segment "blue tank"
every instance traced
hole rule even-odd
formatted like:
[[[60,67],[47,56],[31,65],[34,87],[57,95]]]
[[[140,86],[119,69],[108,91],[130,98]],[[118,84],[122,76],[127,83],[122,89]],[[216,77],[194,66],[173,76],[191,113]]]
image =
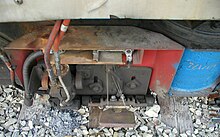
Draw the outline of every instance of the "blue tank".
[[[186,49],[184,52],[183,56],[177,70],[177,72],[172,83],[170,91],[170,95],[179,96],[201,96],[209,94],[216,86],[220,81],[220,50],[200,50]]]

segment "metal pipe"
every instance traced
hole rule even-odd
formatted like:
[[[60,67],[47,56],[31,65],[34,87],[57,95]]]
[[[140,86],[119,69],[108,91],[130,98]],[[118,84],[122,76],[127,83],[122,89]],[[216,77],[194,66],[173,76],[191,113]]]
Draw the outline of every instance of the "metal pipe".
[[[107,106],[109,106],[109,80],[108,76],[109,78],[109,73],[110,69],[109,69],[108,65],[104,66],[106,67],[106,72],[105,70],[106,76],[106,83],[107,97]]]
[[[70,23],[70,20],[64,20],[62,23],[61,27],[60,25],[60,29],[59,33],[56,38],[54,42],[54,49],[53,47],[54,51],[54,52],[58,52],[59,50],[59,46],[62,39],[64,35],[67,30]]]
[[[55,63],[57,72],[57,76],[61,76],[60,60],[60,56],[59,49],[60,42],[62,39],[64,35],[67,30],[70,23],[70,20],[64,20],[62,23],[61,27],[60,25],[60,29],[59,33],[54,42],[54,49],[53,47],[54,51]]]
[[[61,21],[56,21],[56,22],[49,37],[47,44],[44,51],[44,60],[46,68],[48,72],[49,77],[52,85],[56,84],[55,83],[55,78],[54,73],[51,66],[50,61],[50,51],[54,42],[55,39],[58,33],[61,23]]]
[[[60,31],[58,35],[55,40],[54,45],[54,50],[55,64],[57,72],[57,74],[59,81],[63,88],[67,97],[65,101],[61,103],[60,102],[60,106],[64,106],[64,104],[68,102],[70,99],[70,94],[66,86],[65,85],[61,76],[60,58],[59,47],[60,42],[62,39],[64,35],[68,28],[68,26],[70,22],[70,20],[64,20],[62,23],[61,28],[60,26]]]
[[[61,76],[58,76],[58,78],[60,82],[60,83],[62,86],[67,97],[65,101],[63,102],[65,103],[61,102],[60,105],[60,106],[64,106],[64,104],[68,102],[70,100],[70,96],[69,92],[64,83]]]

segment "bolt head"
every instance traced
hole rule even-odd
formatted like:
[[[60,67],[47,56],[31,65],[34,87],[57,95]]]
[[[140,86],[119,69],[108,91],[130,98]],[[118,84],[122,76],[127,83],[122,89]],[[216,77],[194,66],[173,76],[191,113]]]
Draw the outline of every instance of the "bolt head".
[[[133,89],[137,87],[138,86],[134,83],[131,83],[130,86],[131,89]]]
[[[19,5],[23,4],[23,0],[14,0],[15,3]]]
[[[93,89],[93,91],[97,91],[96,92],[100,90],[100,89],[98,86],[94,86]]]

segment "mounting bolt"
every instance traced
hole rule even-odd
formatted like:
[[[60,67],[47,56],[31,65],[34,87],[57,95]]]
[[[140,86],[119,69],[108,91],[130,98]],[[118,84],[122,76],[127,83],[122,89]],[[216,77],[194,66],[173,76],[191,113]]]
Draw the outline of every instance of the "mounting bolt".
[[[126,61],[128,62],[132,62],[133,59],[132,58],[133,51],[131,49],[127,49],[124,51],[126,56]]]
[[[19,5],[23,4],[23,0],[14,0],[15,3]]]
[[[93,91],[97,92],[101,89],[97,86],[94,86],[92,89]]]
[[[110,99],[110,101],[117,101],[117,100],[116,96],[112,95]]]
[[[133,89],[137,87],[138,86],[134,83],[130,83],[130,88]]]

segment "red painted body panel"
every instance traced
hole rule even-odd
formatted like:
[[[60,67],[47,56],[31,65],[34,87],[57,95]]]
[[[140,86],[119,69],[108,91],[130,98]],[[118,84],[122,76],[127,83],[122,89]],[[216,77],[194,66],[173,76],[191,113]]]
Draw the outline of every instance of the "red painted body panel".
[[[22,84],[23,84],[23,78],[22,71],[24,62],[26,58],[31,52],[30,50],[8,50],[7,53],[9,56],[11,60],[12,65],[15,66],[16,66],[16,67],[15,71],[17,76]]]
[[[183,51],[185,50],[145,50],[144,52],[144,56],[142,62],[142,64],[134,66],[144,66],[151,67],[152,69],[152,74],[150,82],[150,89],[153,91],[159,92],[168,93],[174,77],[176,73],[176,69],[182,57]]]

